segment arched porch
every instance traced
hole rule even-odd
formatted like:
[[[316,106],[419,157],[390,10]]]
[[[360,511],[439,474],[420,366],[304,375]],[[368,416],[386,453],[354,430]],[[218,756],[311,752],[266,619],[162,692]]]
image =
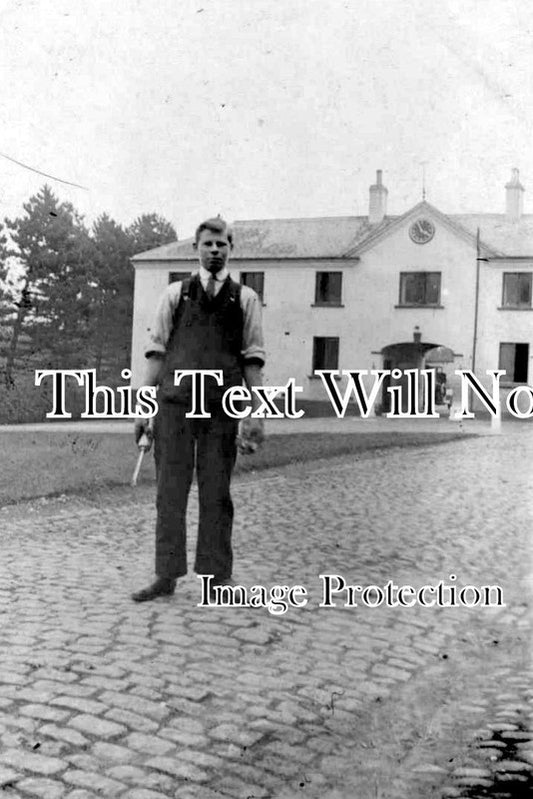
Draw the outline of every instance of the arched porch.
[[[389,374],[383,382],[382,397],[382,412],[386,413],[390,411],[391,399],[388,388],[392,386],[401,386],[406,388],[402,392],[402,410],[407,411],[407,378],[404,373],[407,370],[436,368],[436,405],[444,402],[447,378],[446,365],[454,362],[456,356],[451,348],[438,342],[423,342],[420,330],[416,327],[413,334],[413,341],[396,342],[383,347],[380,353],[383,359],[383,368],[392,371],[399,370],[403,373],[398,379]],[[420,391],[422,392],[424,384],[420,381]]]

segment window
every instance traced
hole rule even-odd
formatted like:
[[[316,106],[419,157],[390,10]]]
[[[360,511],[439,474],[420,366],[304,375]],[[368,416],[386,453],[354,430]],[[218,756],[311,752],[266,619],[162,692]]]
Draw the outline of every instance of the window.
[[[253,289],[258,295],[262,303],[263,302],[264,286],[264,272],[240,272],[240,281],[242,285],[245,285]]]
[[[316,272],[315,295],[315,305],[341,305],[342,285],[342,272]]]
[[[512,382],[527,383],[528,377],[529,343],[501,343],[500,348],[499,369],[505,370],[506,374],[502,379]]]
[[[440,296],[441,276],[441,272],[402,272],[400,275],[400,306],[435,306],[440,304]]]
[[[177,281],[182,281],[191,277],[191,272],[169,272],[168,280],[169,284]]]
[[[313,342],[313,371],[321,369],[338,369],[338,364],[339,342],[339,337],[314,337]]]
[[[502,305],[505,307],[520,308],[531,308],[532,288],[532,273],[524,272],[519,273],[503,273],[503,296]]]

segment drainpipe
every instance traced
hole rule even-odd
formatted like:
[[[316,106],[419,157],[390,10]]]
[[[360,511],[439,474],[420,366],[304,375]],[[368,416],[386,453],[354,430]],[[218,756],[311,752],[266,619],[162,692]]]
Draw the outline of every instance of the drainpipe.
[[[480,274],[480,263],[481,259],[480,252],[480,227],[477,228],[476,247],[476,276],[475,293],[474,316],[473,349],[472,347],[472,372],[475,373],[477,343],[478,323],[479,290]]]
[[[475,375],[476,357],[477,353],[478,323],[479,294],[480,280],[480,265],[482,261],[488,262],[488,259],[481,257],[480,248],[480,229],[478,226],[476,241],[476,276],[475,299],[474,322],[473,344],[472,357],[472,371]],[[499,396],[496,405],[497,411],[496,415],[491,415],[491,425],[490,432],[493,434],[499,434],[501,431],[501,405]]]

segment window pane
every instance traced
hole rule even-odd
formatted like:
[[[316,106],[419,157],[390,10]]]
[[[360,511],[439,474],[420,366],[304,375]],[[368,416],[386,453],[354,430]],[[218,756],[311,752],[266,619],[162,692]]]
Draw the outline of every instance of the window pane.
[[[191,277],[191,272],[170,272],[169,275],[169,281],[168,279],[169,284],[178,281],[182,281]]]
[[[341,302],[342,272],[334,272],[330,274],[330,297],[329,301],[336,304],[340,304]]]
[[[327,297],[328,285],[328,274],[324,272],[318,272],[316,275],[316,281],[315,302],[320,303],[325,302],[325,298]]]
[[[505,370],[504,380],[514,380],[515,345],[511,343],[500,343],[500,350],[499,369]]]
[[[326,368],[331,369],[336,369],[338,365],[338,350],[339,342],[337,338],[326,338],[325,358]]]
[[[412,272],[412,273],[400,273],[400,305],[438,305],[440,302],[440,296],[441,272]]]
[[[519,305],[531,306],[531,274],[521,273],[519,276]]]
[[[240,272],[240,281],[242,285],[245,285],[251,288],[258,294],[259,298],[263,301],[264,285],[264,272]]]
[[[342,272],[316,272],[315,295],[315,304],[340,304],[342,292]]]
[[[506,273],[503,277],[504,282],[503,301],[503,305],[508,306],[516,306],[518,303],[518,286],[517,275],[512,273]]]
[[[337,337],[315,337],[313,340],[313,371],[320,369],[338,369],[338,362],[339,340]]]
[[[440,281],[441,277],[440,273],[427,273],[426,292],[426,296],[425,300],[427,304],[439,304],[440,300]]]
[[[506,374],[504,378],[514,382],[527,383],[528,379],[529,351],[529,343],[500,343],[500,359],[499,368],[505,370]]]
[[[413,273],[404,276],[405,283],[404,300],[404,304],[419,304],[423,303],[424,297],[424,281],[421,273]]]
[[[532,273],[504,273],[503,278],[503,305],[510,307],[531,307],[531,303]]]

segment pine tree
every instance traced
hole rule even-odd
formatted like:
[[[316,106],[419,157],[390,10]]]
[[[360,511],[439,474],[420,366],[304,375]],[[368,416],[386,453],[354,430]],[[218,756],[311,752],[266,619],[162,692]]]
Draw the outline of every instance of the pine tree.
[[[177,234],[172,224],[155,213],[141,215],[128,227],[127,232],[131,239],[132,245],[132,255],[152,249],[177,240]]]
[[[94,222],[92,233],[91,296],[91,315],[93,332],[92,347],[93,364],[100,378],[102,374],[102,367],[107,367],[107,371],[119,372],[121,368],[129,366],[131,332],[133,309],[133,272],[129,259],[132,253],[132,242],[126,231],[105,213]]]
[[[129,366],[132,328],[134,271],[129,260],[135,253],[156,247],[176,239],[175,230],[168,221],[154,213],[141,215],[126,230],[105,213],[98,218],[89,232],[73,206],[56,198],[49,186],[45,186],[23,206],[24,214],[13,220],[5,219],[11,246],[0,228],[0,354],[3,358],[5,379],[8,385],[13,384],[16,368],[96,368],[100,382],[104,377],[116,380],[122,368]],[[10,280],[6,263],[10,257],[16,261],[16,279]]]
[[[25,215],[13,220],[5,219],[13,245],[11,253],[17,259],[20,276],[18,296],[12,296],[14,318],[7,353],[5,372],[8,383],[13,380],[15,361],[19,356],[22,337],[28,337],[29,355],[45,360],[55,368],[74,366],[86,343],[89,330],[87,291],[87,265],[90,242],[81,218],[70,203],[60,202],[46,185],[23,206]]]
[[[7,346],[10,336],[10,331],[12,326],[13,310],[11,299],[11,293],[9,279],[9,271],[8,267],[9,251],[7,240],[3,225],[0,224],[0,368],[4,368],[7,351]]]

